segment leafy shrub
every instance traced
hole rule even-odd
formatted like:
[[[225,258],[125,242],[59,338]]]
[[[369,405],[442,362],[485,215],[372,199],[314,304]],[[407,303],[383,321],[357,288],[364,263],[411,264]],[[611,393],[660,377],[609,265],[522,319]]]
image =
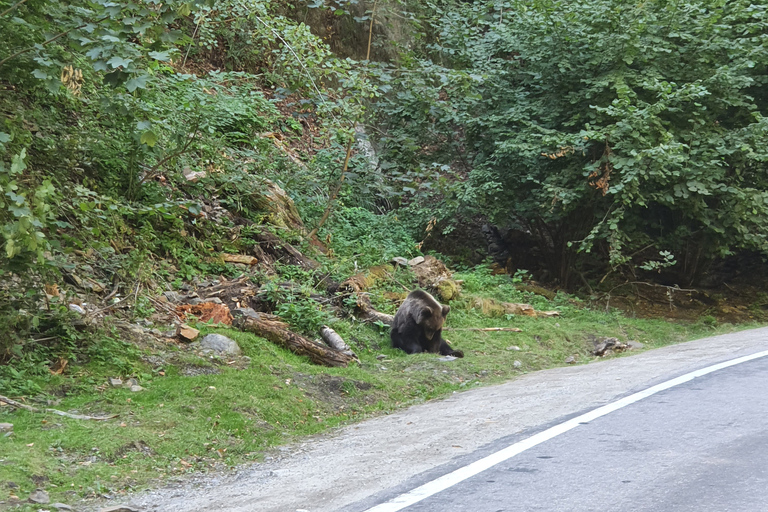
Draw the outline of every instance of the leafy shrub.
[[[346,269],[353,268],[366,268],[387,262],[396,256],[411,257],[418,254],[417,243],[409,229],[397,217],[396,213],[376,214],[366,209],[355,207],[340,207],[322,231],[321,235],[330,236],[335,255],[342,261],[338,262]]]
[[[379,111],[388,128],[381,140],[394,177],[407,177],[410,171],[450,164],[453,173],[466,175],[465,185],[458,191],[460,202],[501,224],[528,232],[536,239],[549,269],[566,287],[572,282],[574,265],[640,265],[648,256],[639,249],[649,247],[652,255],[664,250],[687,265],[679,267],[688,283],[698,277],[708,260],[743,248],[768,253],[768,242],[762,234],[768,229],[768,214],[765,172],[768,155],[764,142],[768,129],[768,71],[763,37],[766,6],[743,0],[728,2],[643,2],[631,5],[618,0],[534,1],[511,0],[502,2],[451,2],[435,5],[421,49],[404,61],[409,69],[395,71],[394,92],[378,102]]]

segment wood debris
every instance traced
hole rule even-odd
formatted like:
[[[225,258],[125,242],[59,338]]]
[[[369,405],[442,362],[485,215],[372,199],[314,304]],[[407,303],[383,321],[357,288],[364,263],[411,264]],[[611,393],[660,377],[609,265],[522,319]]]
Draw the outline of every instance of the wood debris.
[[[110,419],[119,416],[116,414],[99,417],[69,413],[54,409],[47,408],[41,409],[18,402],[1,395],[0,396],[0,401],[1,401],[13,407],[37,413],[50,413],[74,419],[85,420],[92,420],[101,421]]]

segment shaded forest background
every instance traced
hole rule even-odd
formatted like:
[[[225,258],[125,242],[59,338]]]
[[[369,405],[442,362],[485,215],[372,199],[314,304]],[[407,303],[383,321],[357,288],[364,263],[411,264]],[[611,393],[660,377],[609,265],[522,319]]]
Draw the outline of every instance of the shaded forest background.
[[[768,149],[768,6],[747,1],[627,2],[618,0],[433,2],[317,0],[302,4],[250,0],[138,2],[5,0],[0,1],[0,275],[0,328],[13,334],[0,344],[3,359],[22,357],[31,333],[61,334],[72,326],[57,319],[70,313],[50,286],[60,278],[95,292],[115,290],[150,309],[144,295],[205,276],[232,273],[221,254],[249,253],[272,236],[319,261],[327,279],[340,281],[357,271],[392,259],[437,250],[461,268],[493,260],[498,271],[530,275],[543,284],[590,297],[627,283],[650,282],[682,287],[715,285],[746,272],[751,281],[762,275],[768,244]],[[302,272],[279,260],[274,262],[283,277]]]

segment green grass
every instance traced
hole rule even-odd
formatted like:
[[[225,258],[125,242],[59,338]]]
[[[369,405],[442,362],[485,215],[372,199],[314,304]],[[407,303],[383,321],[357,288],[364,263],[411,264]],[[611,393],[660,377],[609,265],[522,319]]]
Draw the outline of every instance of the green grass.
[[[44,488],[55,501],[71,502],[83,497],[116,496],[189,473],[217,469],[259,459],[271,448],[332,428],[468,388],[506,381],[523,373],[563,365],[567,356],[576,356],[579,365],[592,361],[590,336],[615,336],[622,340],[635,340],[655,347],[745,327],[726,325],[714,328],[707,322],[685,325],[655,320],[628,319],[620,314],[589,310],[561,294],[553,302],[517,291],[508,276],[496,277],[477,271],[456,276],[465,281],[463,298],[453,301],[446,327],[519,327],[523,332],[445,331],[445,336],[467,356],[463,359],[446,362],[432,354],[408,355],[390,348],[387,330],[350,321],[338,321],[333,326],[359,354],[362,363],[345,368],[321,368],[263,339],[234,330],[203,327],[204,332],[219,332],[237,340],[252,363],[244,371],[233,368],[224,360],[205,360],[172,344],[162,354],[168,363],[152,366],[141,361],[141,351],[113,341],[100,357],[93,357],[88,365],[74,368],[70,375],[47,380],[46,398],[62,400],[54,408],[86,414],[119,414],[116,418],[104,422],[75,420],[55,415],[0,408],[0,422],[14,423],[13,434],[0,438],[0,500],[9,503],[12,494],[24,501],[35,488]],[[562,316],[549,318],[518,316],[487,317],[471,306],[476,296],[511,302],[527,302],[542,310],[559,310]],[[136,393],[106,386],[106,377],[129,377],[118,370],[132,371],[146,390]],[[187,377],[183,371],[189,367],[221,372]]]

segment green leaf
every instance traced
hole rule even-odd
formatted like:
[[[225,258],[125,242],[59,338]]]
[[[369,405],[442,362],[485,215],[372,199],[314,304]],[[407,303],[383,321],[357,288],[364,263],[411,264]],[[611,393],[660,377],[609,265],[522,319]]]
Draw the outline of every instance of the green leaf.
[[[147,75],[141,75],[132,78],[128,80],[125,84],[126,89],[130,92],[134,92],[137,88],[141,89],[145,89],[149,76]]]
[[[8,209],[15,217],[19,218],[24,217],[31,216],[32,214],[31,210],[26,206],[22,206],[8,205]]]
[[[11,135],[4,132],[0,132],[0,143],[6,143],[12,140]]]
[[[22,148],[21,152],[13,157],[12,160],[11,170],[10,171],[12,175],[18,174],[25,170],[27,166],[24,161],[26,157],[26,148]]]
[[[191,13],[191,8],[189,4],[188,3],[184,3],[179,6],[177,10],[177,14],[180,16],[189,16]],[[157,59],[160,60],[162,59]]]
[[[156,134],[151,130],[147,130],[141,134],[140,141],[142,144],[146,144],[150,147],[154,147],[157,142],[158,138]]]
[[[164,62],[170,61],[170,50],[162,52],[152,51],[148,53],[149,56],[156,60]]]
[[[46,79],[50,78],[50,75],[45,71],[41,69],[35,69],[32,73],[34,77],[38,78],[39,79]]]
[[[107,61],[107,64],[114,68],[122,67],[125,68],[129,66],[133,59],[122,58],[118,56],[114,56]]]

